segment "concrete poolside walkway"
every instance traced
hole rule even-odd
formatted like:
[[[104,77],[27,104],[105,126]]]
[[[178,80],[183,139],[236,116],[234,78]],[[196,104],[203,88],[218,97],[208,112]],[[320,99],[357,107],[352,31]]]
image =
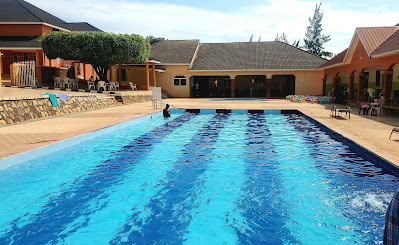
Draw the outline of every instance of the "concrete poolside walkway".
[[[152,109],[152,102],[142,102],[133,104],[106,108],[93,111],[88,111],[79,113],[75,113],[38,120],[29,121],[25,123],[0,127],[0,158],[2,158],[50,144],[79,135],[94,131],[120,123],[160,111]]]
[[[327,105],[292,103],[286,100],[254,101],[249,100],[241,101],[212,101],[205,99],[168,99],[164,101],[177,108],[243,109],[297,109],[310,116],[332,129],[399,166],[399,135],[394,135],[391,140],[388,139],[391,131],[394,126],[399,126],[399,118],[385,116],[381,117],[359,115],[357,109],[353,109],[350,119],[346,120],[333,118],[329,116],[332,105]],[[0,158],[2,158],[33,149],[85,133],[93,131],[159,111],[153,109],[150,102],[138,103],[107,108],[94,111],[77,113],[40,120],[32,121],[21,124],[0,127]]]

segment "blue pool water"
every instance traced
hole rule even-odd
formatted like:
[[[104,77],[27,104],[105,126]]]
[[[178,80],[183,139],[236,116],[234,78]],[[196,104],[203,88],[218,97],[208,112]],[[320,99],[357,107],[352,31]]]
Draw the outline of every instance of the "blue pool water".
[[[319,125],[304,115],[271,111],[252,113],[245,111],[233,111],[227,114],[216,114],[214,110],[202,110],[200,114],[183,113],[174,110],[170,119],[164,119],[157,114],[111,127],[0,161],[0,244],[229,244],[379,244],[382,240],[385,211],[392,196],[398,185],[398,175],[389,164]]]

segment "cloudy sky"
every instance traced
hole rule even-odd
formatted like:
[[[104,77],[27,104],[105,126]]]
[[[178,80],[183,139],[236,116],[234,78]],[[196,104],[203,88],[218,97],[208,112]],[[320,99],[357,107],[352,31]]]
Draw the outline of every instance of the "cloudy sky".
[[[262,41],[273,41],[277,33],[285,32],[290,43],[301,38],[302,46],[306,28],[309,24],[308,18],[314,14],[315,5],[320,1],[292,0],[248,0],[242,1],[228,0],[153,0],[149,1],[137,0],[27,0],[27,1],[68,22],[74,22],[85,21],[103,30],[118,33],[135,33],[144,36],[150,35],[172,39],[199,39],[203,42],[231,42],[248,41],[252,33],[256,42],[260,35]],[[335,53],[339,52],[348,47],[356,27],[375,26],[391,26],[399,23],[399,11],[397,0],[324,0],[321,9],[324,13],[323,26],[323,33],[331,36],[331,41],[325,44],[326,50]]]

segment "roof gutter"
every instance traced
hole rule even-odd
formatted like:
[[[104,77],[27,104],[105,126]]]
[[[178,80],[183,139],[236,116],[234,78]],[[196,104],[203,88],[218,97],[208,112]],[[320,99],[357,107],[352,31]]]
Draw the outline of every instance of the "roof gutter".
[[[0,26],[2,24],[8,24],[6,25],[12,24],[19,25],[17,24],[22,25],[20,24],[26,25],[30,25],[34,24],[36,25],[40,24],[48,26],[54,28],[62,30],[67,32],[71,32],[70,30],[57,26],[43,22],[0,22]]]

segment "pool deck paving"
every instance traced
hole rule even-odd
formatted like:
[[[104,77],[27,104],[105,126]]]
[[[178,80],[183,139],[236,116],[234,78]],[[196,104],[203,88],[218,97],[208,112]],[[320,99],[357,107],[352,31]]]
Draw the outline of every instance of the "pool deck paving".
[[[303,103],[293,103],[287,100],[280,100],[258,101],[254,100],[236,101],[213,101],[205,99],[188,99],[166,99],[164,102],[169,104],[176,108],[207,109],[296,109],[311,117],[340,134],[341,134],[398,166],[399,166],[399,134],[393,135],[391,140],[388,139],[393,127],[399,127],[399,117],[381,116],[358,115],[358,109],[352,109],[351,119],[335,118],[330,116],[330,112],[332,105],[326,105]],[[160,111],[160,109],[154,109],[151,102],[137,103],[106,108],[93,111],[89,111],[53,117],[45,119],[29,121],[24,123],[0,127],[0,158],[3,158],[67,139],[75,136],[94,131],[120,123],[147,115]],[[346,108],[341,105],[336,105],[340,108]]]

